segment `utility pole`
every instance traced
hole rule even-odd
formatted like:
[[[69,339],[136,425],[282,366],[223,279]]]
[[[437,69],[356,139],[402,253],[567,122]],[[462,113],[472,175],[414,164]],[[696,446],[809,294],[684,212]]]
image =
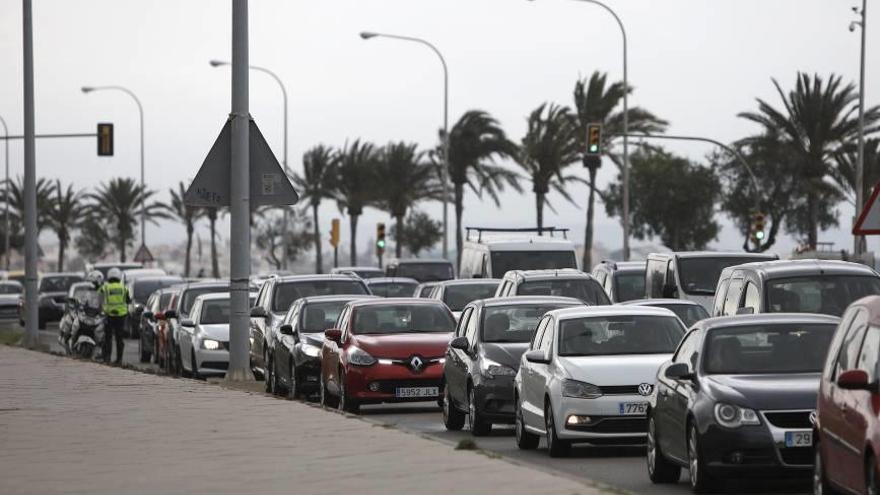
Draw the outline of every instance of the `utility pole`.
[[[38,321],[37,272],[38,251],[37,240],[36,183],[35,154],[34,89],[33,33],[32,20],[32,0],[23,0],[23,64],[24,108],[24,197],[25,213],[24,217],[25,241],[25,295],[26,325],[25,345],[29,348],[36,348],[39,344]]]
[[[250,231],[250,192],[249,128],[250,122],[248,76],[248,0],[232,0],[232,96],[231,127],[230,202],[231,225],[230,240],[231,245],[230,268],[231,317],[230,322],[230,361],[226,379],[230,381],[246,381],[253,378],[249,366],[249,321]]]
[[[861,32],[860,73],[858,116],[857,170],[856,175],[856,218],[864,207],[864,170],[865,128],[864,113],[865,91],[865,68],[866,46],[866,0],[863,0],[860,13],[857,7],[853,7],[854,11],[861,16],[859,21],[853,21],[850,25],[850,31],[854,31],[856,26],[860,27]],[[865,250],[865,238],[861,236],[854,236],[854,255],[861,255]]]
[[[9,213],[10,213],[10,203],[9,198],[10,186],[9,163],[9,153],[8,128],[4,119],[0,115],[0,124],[2,124],[4,131],[4,141],[5,164],[5,179],[4,194],[5,198],[4,213],[4,239],[5,270],[10,271],[10,243],[11,229]]]

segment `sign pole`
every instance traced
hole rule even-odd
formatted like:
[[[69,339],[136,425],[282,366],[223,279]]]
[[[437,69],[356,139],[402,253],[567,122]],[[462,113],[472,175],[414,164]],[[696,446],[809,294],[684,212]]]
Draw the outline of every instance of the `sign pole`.
[[[26,326],[25,345],[30,348],[36,348],[39,344],[38,320],[37,273],[38,268],[37,223],[35,151],[34,78],[32,15],[32,0],[23,0],[23,53],[24,93],[24,158],[25,248],[25,294]]]

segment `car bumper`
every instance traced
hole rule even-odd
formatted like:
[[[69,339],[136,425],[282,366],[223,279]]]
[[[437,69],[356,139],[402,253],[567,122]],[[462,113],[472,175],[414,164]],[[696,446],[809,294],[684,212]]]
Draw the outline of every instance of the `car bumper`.
[[[807,475],[812,472],[814,451],[812,447],[785,447],[785,430],[777,429],[764,422],[760,425],[746,426],[734,429],[725,428],[714,424],[707,427],[700,437],[700,448],[707,470],[715,474],[724,475],[740,474],[759,477],[777,475],[786,475],[790,476]]]
[[[513,423],[515,418],[514,389],[513,377],[496,377],[492,379],[484,379],[475,385],[474,392],[477,408],[482,416],[486,419],[495,423]]]
[[[439,400],[443,373],[443,363],[429,363],[420,373],[414,373],[406,366],[398,364],[387,364],[377,363],[368,367],[349,366],[346,375],[346,393],[362,403],[424,402],[429,401],[435,401]],[[413,397],[398,397],[397,389],[411,387],[437,387],[438,396]]]
[[[319,382],[321,374],[321,362],[320,357],[311,357],[300,353],[300,360],[296,367],[298,386],[305,391],[315,391],[319,389]]]
[[[195,351],[195,358],[196,362],[195,366],[201,376],[225,376],[229,363],[229,352],[226,350],[209,350],[199,349]]]
[[[647,403],[649,398],[638,395],[616,395],[612,396],[604,396],[594,399],[588,399],[561,397],[554,409],[558,437],[561,439],[598,444],[641,444],[645,442],[647,431],[647,417],[643,415],[626,415],[621,413],[621,404]],[[569,419],[575,417],[581,421],[577,424],[570,424]]]

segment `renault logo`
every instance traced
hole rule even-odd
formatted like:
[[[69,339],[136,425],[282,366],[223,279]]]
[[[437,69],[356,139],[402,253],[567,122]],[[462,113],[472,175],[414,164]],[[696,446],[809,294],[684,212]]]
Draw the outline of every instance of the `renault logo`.
[[[416,372],[420,371],[423,367],[425,363],[424,363],[423,359],[418,356],[413,356],[410,360],[410,366],[412,370]]]
[[[643,383],[638,386],[638,393],[642,396],[649,396],[652,394],[653,390],[653,385],[649,383]]]

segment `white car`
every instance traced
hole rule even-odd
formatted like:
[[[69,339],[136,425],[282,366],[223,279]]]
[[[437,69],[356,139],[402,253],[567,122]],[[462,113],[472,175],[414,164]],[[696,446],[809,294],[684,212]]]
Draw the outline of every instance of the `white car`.
[[[197,297],[187,318],[181,321],[181,338],[179,342],[181,362],[184,373],[197,378],[211,376],[225,376],[229,361],[229,342],[230,296],[229,292],[220,292],[201,295]],[[255,294],[251,293],[251,303]]]
[[[540,436],[546,436],[550,455],[555,457],[567,456],[573,441],[598,445],[621,445],[644,444],[647,431],[646,415],[649,397],[652,393],[658,368],[670,358],[686,330],[678,317],[668,309],[633,306],[594,306],[563,309],[548,312],[539,323],[528,351],[523,355],[514,383],[515,390],[516,442],[521,449],[537,448]]]

